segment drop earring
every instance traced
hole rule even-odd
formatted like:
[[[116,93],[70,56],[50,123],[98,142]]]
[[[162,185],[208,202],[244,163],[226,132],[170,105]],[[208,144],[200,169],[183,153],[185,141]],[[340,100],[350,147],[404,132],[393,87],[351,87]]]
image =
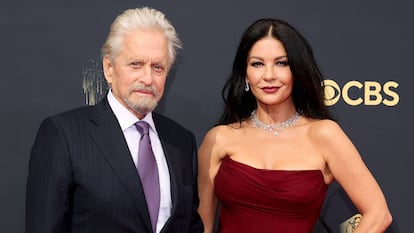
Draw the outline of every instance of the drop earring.
[[[248,82],[245,83],[245,88],[244,88],[247,93],[250,89]]]

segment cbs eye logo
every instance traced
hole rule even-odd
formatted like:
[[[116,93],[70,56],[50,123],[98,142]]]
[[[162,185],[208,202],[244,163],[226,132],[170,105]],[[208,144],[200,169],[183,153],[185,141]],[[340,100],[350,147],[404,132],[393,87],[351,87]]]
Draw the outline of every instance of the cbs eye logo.
[[[325,97],[325,103],[327,106],[331,106],[337,103],[341,97],[345,103],[352,106],[361,105],[378,105],[382,104],[388,106],[394,106],[398,104],[399,100],[399,96],[396,90],[399,85],[396,81],[388,81],[382,85],[378,82],[372,81],[366,81],[362,82],[354,80],[346,83],[341,87],[333,80],[327,79],[323,81]]]

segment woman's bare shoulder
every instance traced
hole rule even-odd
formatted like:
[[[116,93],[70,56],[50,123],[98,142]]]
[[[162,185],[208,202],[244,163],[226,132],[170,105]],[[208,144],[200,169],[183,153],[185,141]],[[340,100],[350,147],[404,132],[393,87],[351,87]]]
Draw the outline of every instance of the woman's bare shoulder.
[[[337,136],[342,133],[342,130],[338,123],[332,120],[326,119],[322,119],[324,120],[317,119],[319,120],[310,120],[309,123],[309,131],[308,131],[310,136],[315,139],[321,139],[325,140],[329,139],[333,139],[333,137]]]
[[[213,141],[217,142],[218,141],[222,141],[229,137],[233,133],[235,132],[235,129],[239,129],[240,128],[240,124],[239,123],[235,123],[233,124],[223,125],[219,125],[212,128],[207,132],[204,138],[204,141]]]
[[[199,155],[199,158],[207,158],[211,161],[216,161],[216,162],[220,161],[223,156],[226,155],[226,149],[229,142],[235,135],[231,132],[235,130],[229,125],[219,125],[210,129],[206,134],[200,146],[198,151]]]

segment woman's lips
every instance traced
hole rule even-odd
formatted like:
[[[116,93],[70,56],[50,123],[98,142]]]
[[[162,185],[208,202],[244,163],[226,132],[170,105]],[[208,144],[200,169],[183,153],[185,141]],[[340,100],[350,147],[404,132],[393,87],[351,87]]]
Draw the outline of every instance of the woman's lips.
[[[264,88],[260,88],[266,93],[270,93],[268,94],[274,93],[278,91],[279,87],[262,87]]]

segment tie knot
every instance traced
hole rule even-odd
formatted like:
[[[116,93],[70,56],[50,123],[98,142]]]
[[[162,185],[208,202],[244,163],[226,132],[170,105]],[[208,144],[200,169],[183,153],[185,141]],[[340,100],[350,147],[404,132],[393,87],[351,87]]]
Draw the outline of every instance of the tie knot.
[[[147,122],[143,121],[139,121],[135,124],[137,129],[140,133],[140,134],[145,135],[145,134],[148,135],[149,133],[149,124]]]

